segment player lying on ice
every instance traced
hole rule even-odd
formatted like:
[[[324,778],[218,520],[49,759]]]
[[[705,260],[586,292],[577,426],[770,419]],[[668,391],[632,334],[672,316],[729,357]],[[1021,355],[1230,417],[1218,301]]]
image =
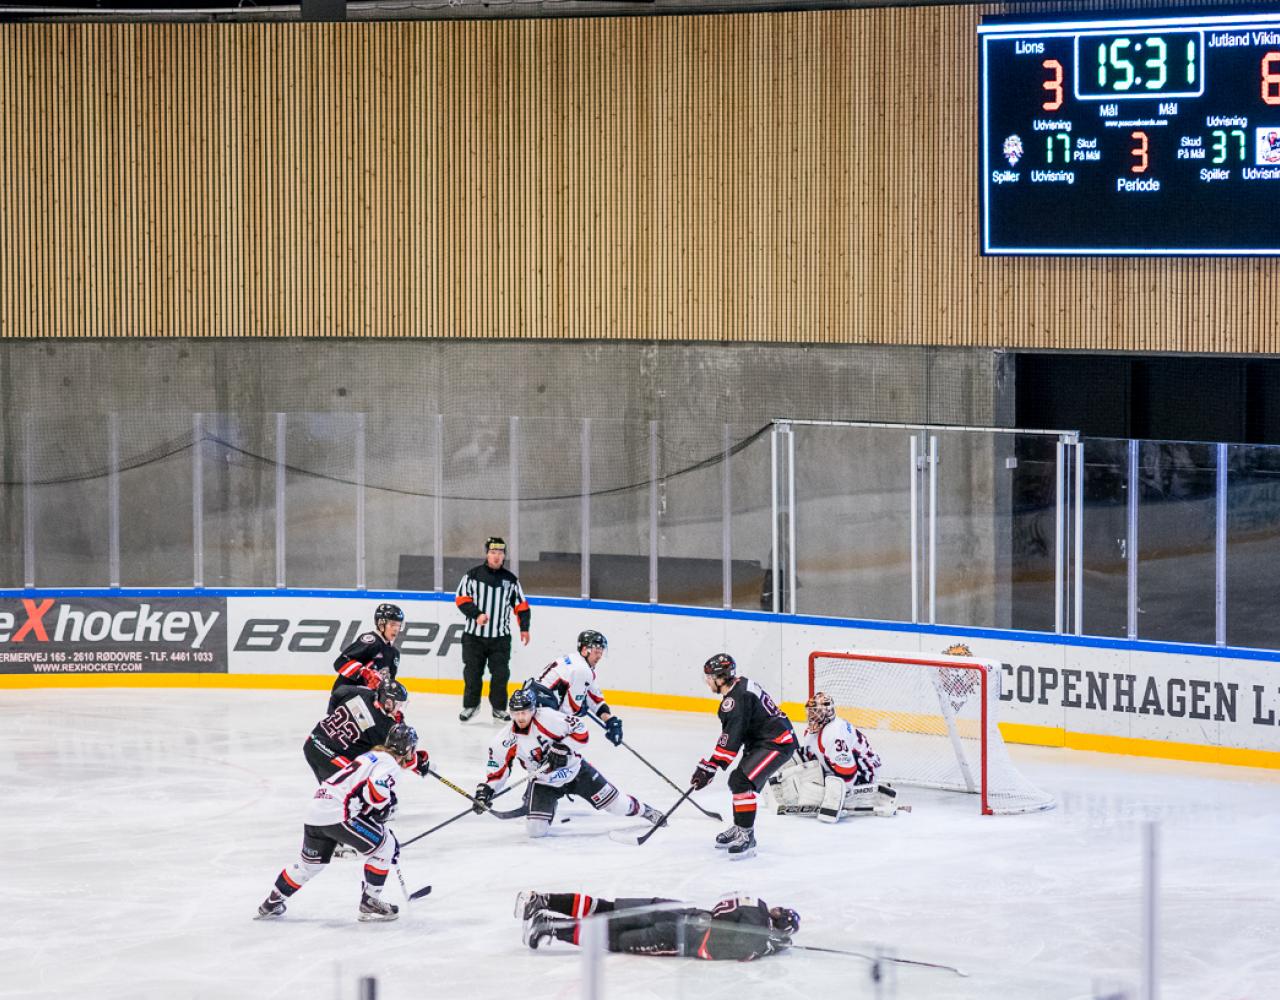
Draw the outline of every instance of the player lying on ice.
[[[347,845],[365,857],[363,893],[359,908],[359,920],[395,920],[399,909],[381,900],[388,873],[398,862],[399,844],[386,824],[394,813],[396,776],[401,769],[411,769],[423,776],[429,771],[428,753],[416,749],[417,735],[413,728],[401,722],[393,726],[379,745],[355,758],[351,763],[322,783],[315,793],[306,816],[300,859],[281,871],[270,894],[258,909],[257,919],[280,917],[286,912],[286,901],[329,864],[338,845]]]
[[[806,703],[807,723],[797,761],[791,762],[770,779],[770,789],[778,806],[778,813],[785,815],[816,815],[822,822],[835,823],[843,816],[864,815],[893,816],[897,810],[896,792],[890,785],[875,782],[876,772],[882,762],[863,733],[837,715],[835,702],[823,692],[816,692]]]
[[[518,760],[531,777],[524,797],[527,807],[526,829],[529,837],[542,837],[548,834],[560,798],[570,793],[588,802],[596,809],[622,816],[642,815],[647,822],[656,823],[662,818],[659,811],[632,796],[622,794],[575,749],[587,743],[589,735],[581,718],[538,706],[530,691],[523,688],[513,692],[508,705],[512,721],[499,732],[490,748],[486,779],[477,786],[475,812],[482,812],[509,780],[514,762]]]
[[[608,951],[634,954],[684,956],[708,960],[751,960],[786,949],[801,923],[797,911],[783,907],[769,908],[765,902],[747,896],[731,895],[721,900],[709,911],[664,898],[637,898],[610,900],[576,893],[541,893],[528,889],[517,896],[515,915],[523,921],[523,940],[531,949],[554,940],[580,944],[581,919],[603,914],[617,914],[606,921]]]

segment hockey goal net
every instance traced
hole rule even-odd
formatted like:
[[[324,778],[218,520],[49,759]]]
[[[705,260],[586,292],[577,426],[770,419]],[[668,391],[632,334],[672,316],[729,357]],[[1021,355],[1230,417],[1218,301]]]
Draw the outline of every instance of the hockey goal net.
[[[1052,808],[1054,799],[1031,783],[1014,767],[998,727],[1001,671],[998,663],[960,656],[918,656],[900,653],[814,651],[809,657],[809,695],[822,690],[834,700],[838,714],[864,733],[883,762],[877,776],[894,783],[979,794],[983,814],[1012,814]]]

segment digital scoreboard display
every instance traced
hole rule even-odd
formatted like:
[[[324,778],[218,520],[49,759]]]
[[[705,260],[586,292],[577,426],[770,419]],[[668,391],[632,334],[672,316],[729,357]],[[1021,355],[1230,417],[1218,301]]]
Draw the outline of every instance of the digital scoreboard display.
[[[1053,255],[1280,255],[1280,11],[1265,14],[982,24],[978,31],[981,45],[982,251],[986,254]]]

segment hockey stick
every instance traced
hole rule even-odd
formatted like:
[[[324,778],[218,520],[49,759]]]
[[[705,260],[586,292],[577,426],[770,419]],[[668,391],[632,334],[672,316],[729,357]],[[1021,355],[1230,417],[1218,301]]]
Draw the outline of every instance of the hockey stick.
[[[675,790],[680,791],[680,787],[676,784],[624,740],[619,744],[625,748]],[[696,800],[692,800],[694,807],[707,816],[723,823],[723,816],[717,812],[709,810],[701,806]],[[607,725],[595,715],[587,712],[587,716],[603,728]]]
[[[878,956],[854,951],[814,946],[810,946],[791,944],[792,949],[854,957],[873,962],[885,961],[897,964],[936,969],[951,972],[959,976],[968,978],[969,974],[956,966],[919,960],[915,960],[884,955]]]
[[[609,831],[608,837],[616,842],[639,846],[647,842],[659,828],[666,825],[668,819],[689,797],[694,790],[694,786],[690,786],[667,812],[645,832],[640,834],[630,833],[620,830]]]
[[[401,843],[401,849],[473,813],[473,809],[469,808],[454,816]],[[527,809],[523,807],[503,813],[489,809],[501,818],[513,818],[518,815],[524,815]],[[527,777],[496,794],[494,798],[500,797],[527,781]]]
[[[486,804],[484,811],[488,812],[500,819],[507,819],[518,818],[527,814],[527,806],[522,806],[512,810],[496,810]],[[482,804],[476,798],[457,785],[445,778],[437,772],[429,769],[428,773],[440,781],[447,787],[466,798],[475,804]],[[517,787],[513,784],[512,788]]]

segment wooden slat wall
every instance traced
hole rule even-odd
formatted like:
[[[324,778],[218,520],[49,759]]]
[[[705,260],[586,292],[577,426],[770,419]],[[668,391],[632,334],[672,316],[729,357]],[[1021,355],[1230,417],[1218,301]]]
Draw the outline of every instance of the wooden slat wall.
[[[631,338],[919,344],[1199,352],[1280,352],[1280,262],[1248,259],[984,259],[977,254],[976,8],[945,7],[623,19],[316,24],[0,26],[0,329],[4,337],[179,336],[317,336]]]

